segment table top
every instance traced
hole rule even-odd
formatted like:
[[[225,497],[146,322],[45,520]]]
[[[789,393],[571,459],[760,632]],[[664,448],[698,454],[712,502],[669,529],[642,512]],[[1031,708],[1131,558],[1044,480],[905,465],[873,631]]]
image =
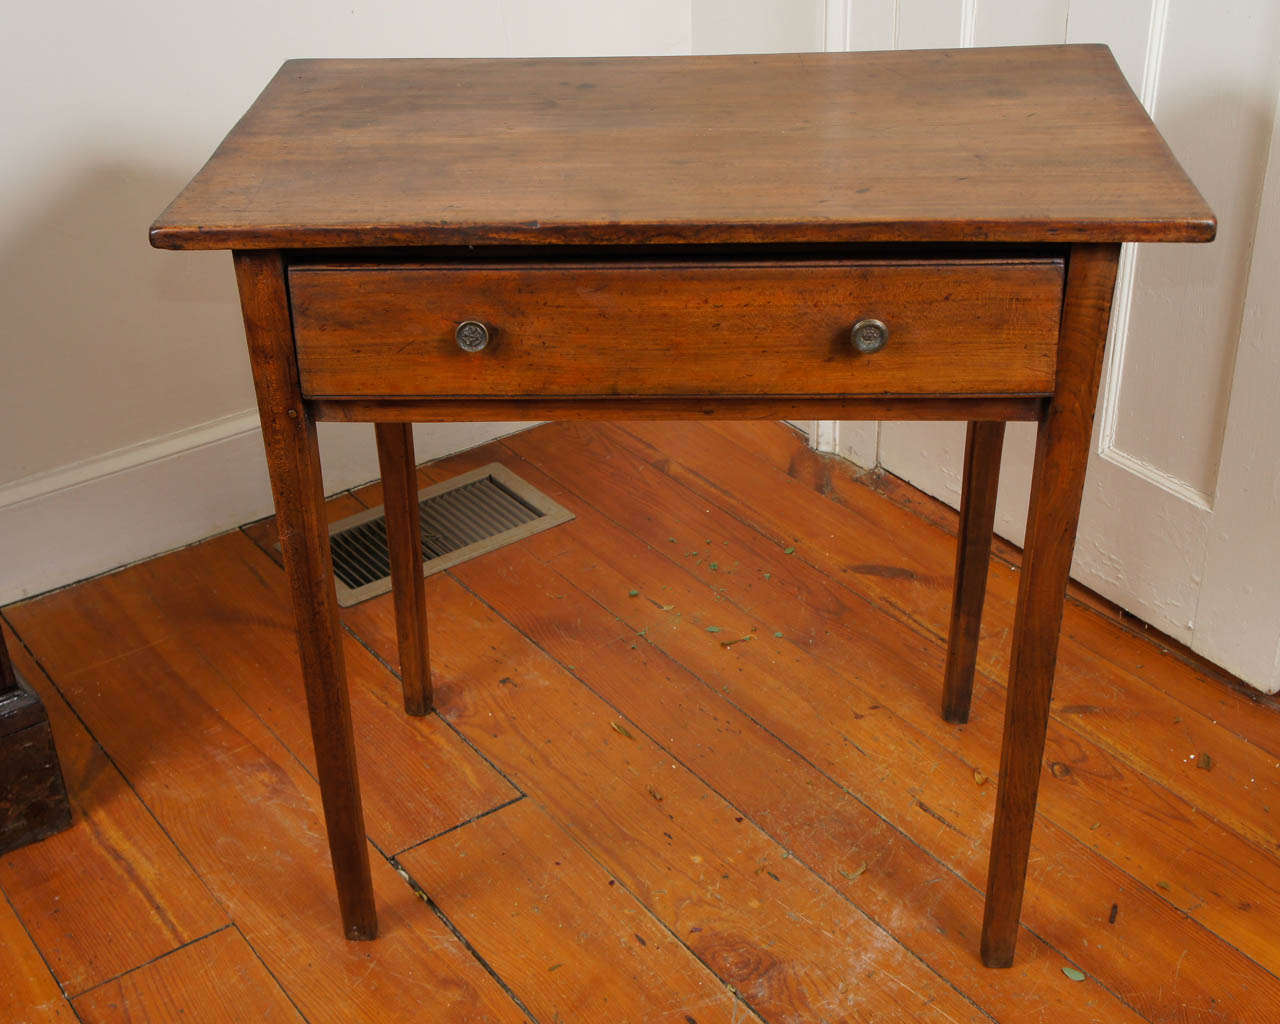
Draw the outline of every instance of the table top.
[[[151,228],[152,245],[176,249],[578,244],[1206,241],[1216,232],[1213,214],[1160,137],[1104,45],[953,50],[642,58],[301,60],[287,62],[201,170]]]

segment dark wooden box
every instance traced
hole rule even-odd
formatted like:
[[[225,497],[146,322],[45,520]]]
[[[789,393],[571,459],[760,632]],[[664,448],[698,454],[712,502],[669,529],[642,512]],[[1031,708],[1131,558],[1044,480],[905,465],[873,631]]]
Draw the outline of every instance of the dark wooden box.
[[[10,669],[3,679],[9,686],[0,685],[0,854],[45,838],[68,827],[71,822],[71,812],[47,714],[41,700],[25,682]],[[0,661],[8,656],[0,646]]]

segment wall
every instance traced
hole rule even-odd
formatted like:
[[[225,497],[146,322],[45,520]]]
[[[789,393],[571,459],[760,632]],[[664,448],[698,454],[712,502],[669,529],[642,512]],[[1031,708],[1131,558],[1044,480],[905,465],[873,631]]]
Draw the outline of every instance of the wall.
[[[462,56],[664,54],[693,52],[821,49],[822,0],[654,0],[621,4],[598,1],[411,0],[355,5],[327,0],[245,0],[93,3],[53,1],[12,7],[5,16],[6,60],[0,70],[0,88],[9,99],[0,182],[0,306],[5,316],[0,365],[0,604],[210,535],[271,510],[228,254],[154,252],[146,243],[146,227],[197,168],[283,60],[293,56]],[[339,489],[377,474],[369,427],[325,425],[322,436],[328,490]],[[425,458],[482,442],[516,426],[497,424],[418,429],[419,456]]]

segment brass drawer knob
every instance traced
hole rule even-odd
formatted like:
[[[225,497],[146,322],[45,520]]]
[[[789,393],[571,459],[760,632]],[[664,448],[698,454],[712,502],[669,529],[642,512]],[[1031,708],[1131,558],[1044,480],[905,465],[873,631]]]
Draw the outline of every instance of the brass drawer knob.
[[[877,352],[885,346],[889,335],[889,330],[886,324],[877,319],[866,318],[860,320],[854,324],[851,330],[851,339],[854,347],[860,352],[866,354]]]
[[[477,352],[483,350],[487,345],[490,339],[490,330],[483,322],[469,320],[458,323],[455,333],[455,338],[459,347],[463,350],[469,352]]]

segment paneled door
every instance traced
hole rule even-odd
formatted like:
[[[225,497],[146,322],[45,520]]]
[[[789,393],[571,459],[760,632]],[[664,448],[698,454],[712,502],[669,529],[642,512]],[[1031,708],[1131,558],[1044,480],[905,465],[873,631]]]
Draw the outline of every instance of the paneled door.
[[[1273,0],[1212,4],[1197,0],[827,0],[826,48],[871,49],[1105,41],[1168,141],[1220,218],[1219,238],[1210,246],[1125,247],[1073,573],[1080,581],[1264,691],[1280,691],[1280,125],[1280,5]],[[886,470],[957,506],[965,429],[957,424],[820,422],[810,432],[816,446]],[[1034,444],[1033,425],[1010,425],[1005,450],[996,530],[1021,543]]]

